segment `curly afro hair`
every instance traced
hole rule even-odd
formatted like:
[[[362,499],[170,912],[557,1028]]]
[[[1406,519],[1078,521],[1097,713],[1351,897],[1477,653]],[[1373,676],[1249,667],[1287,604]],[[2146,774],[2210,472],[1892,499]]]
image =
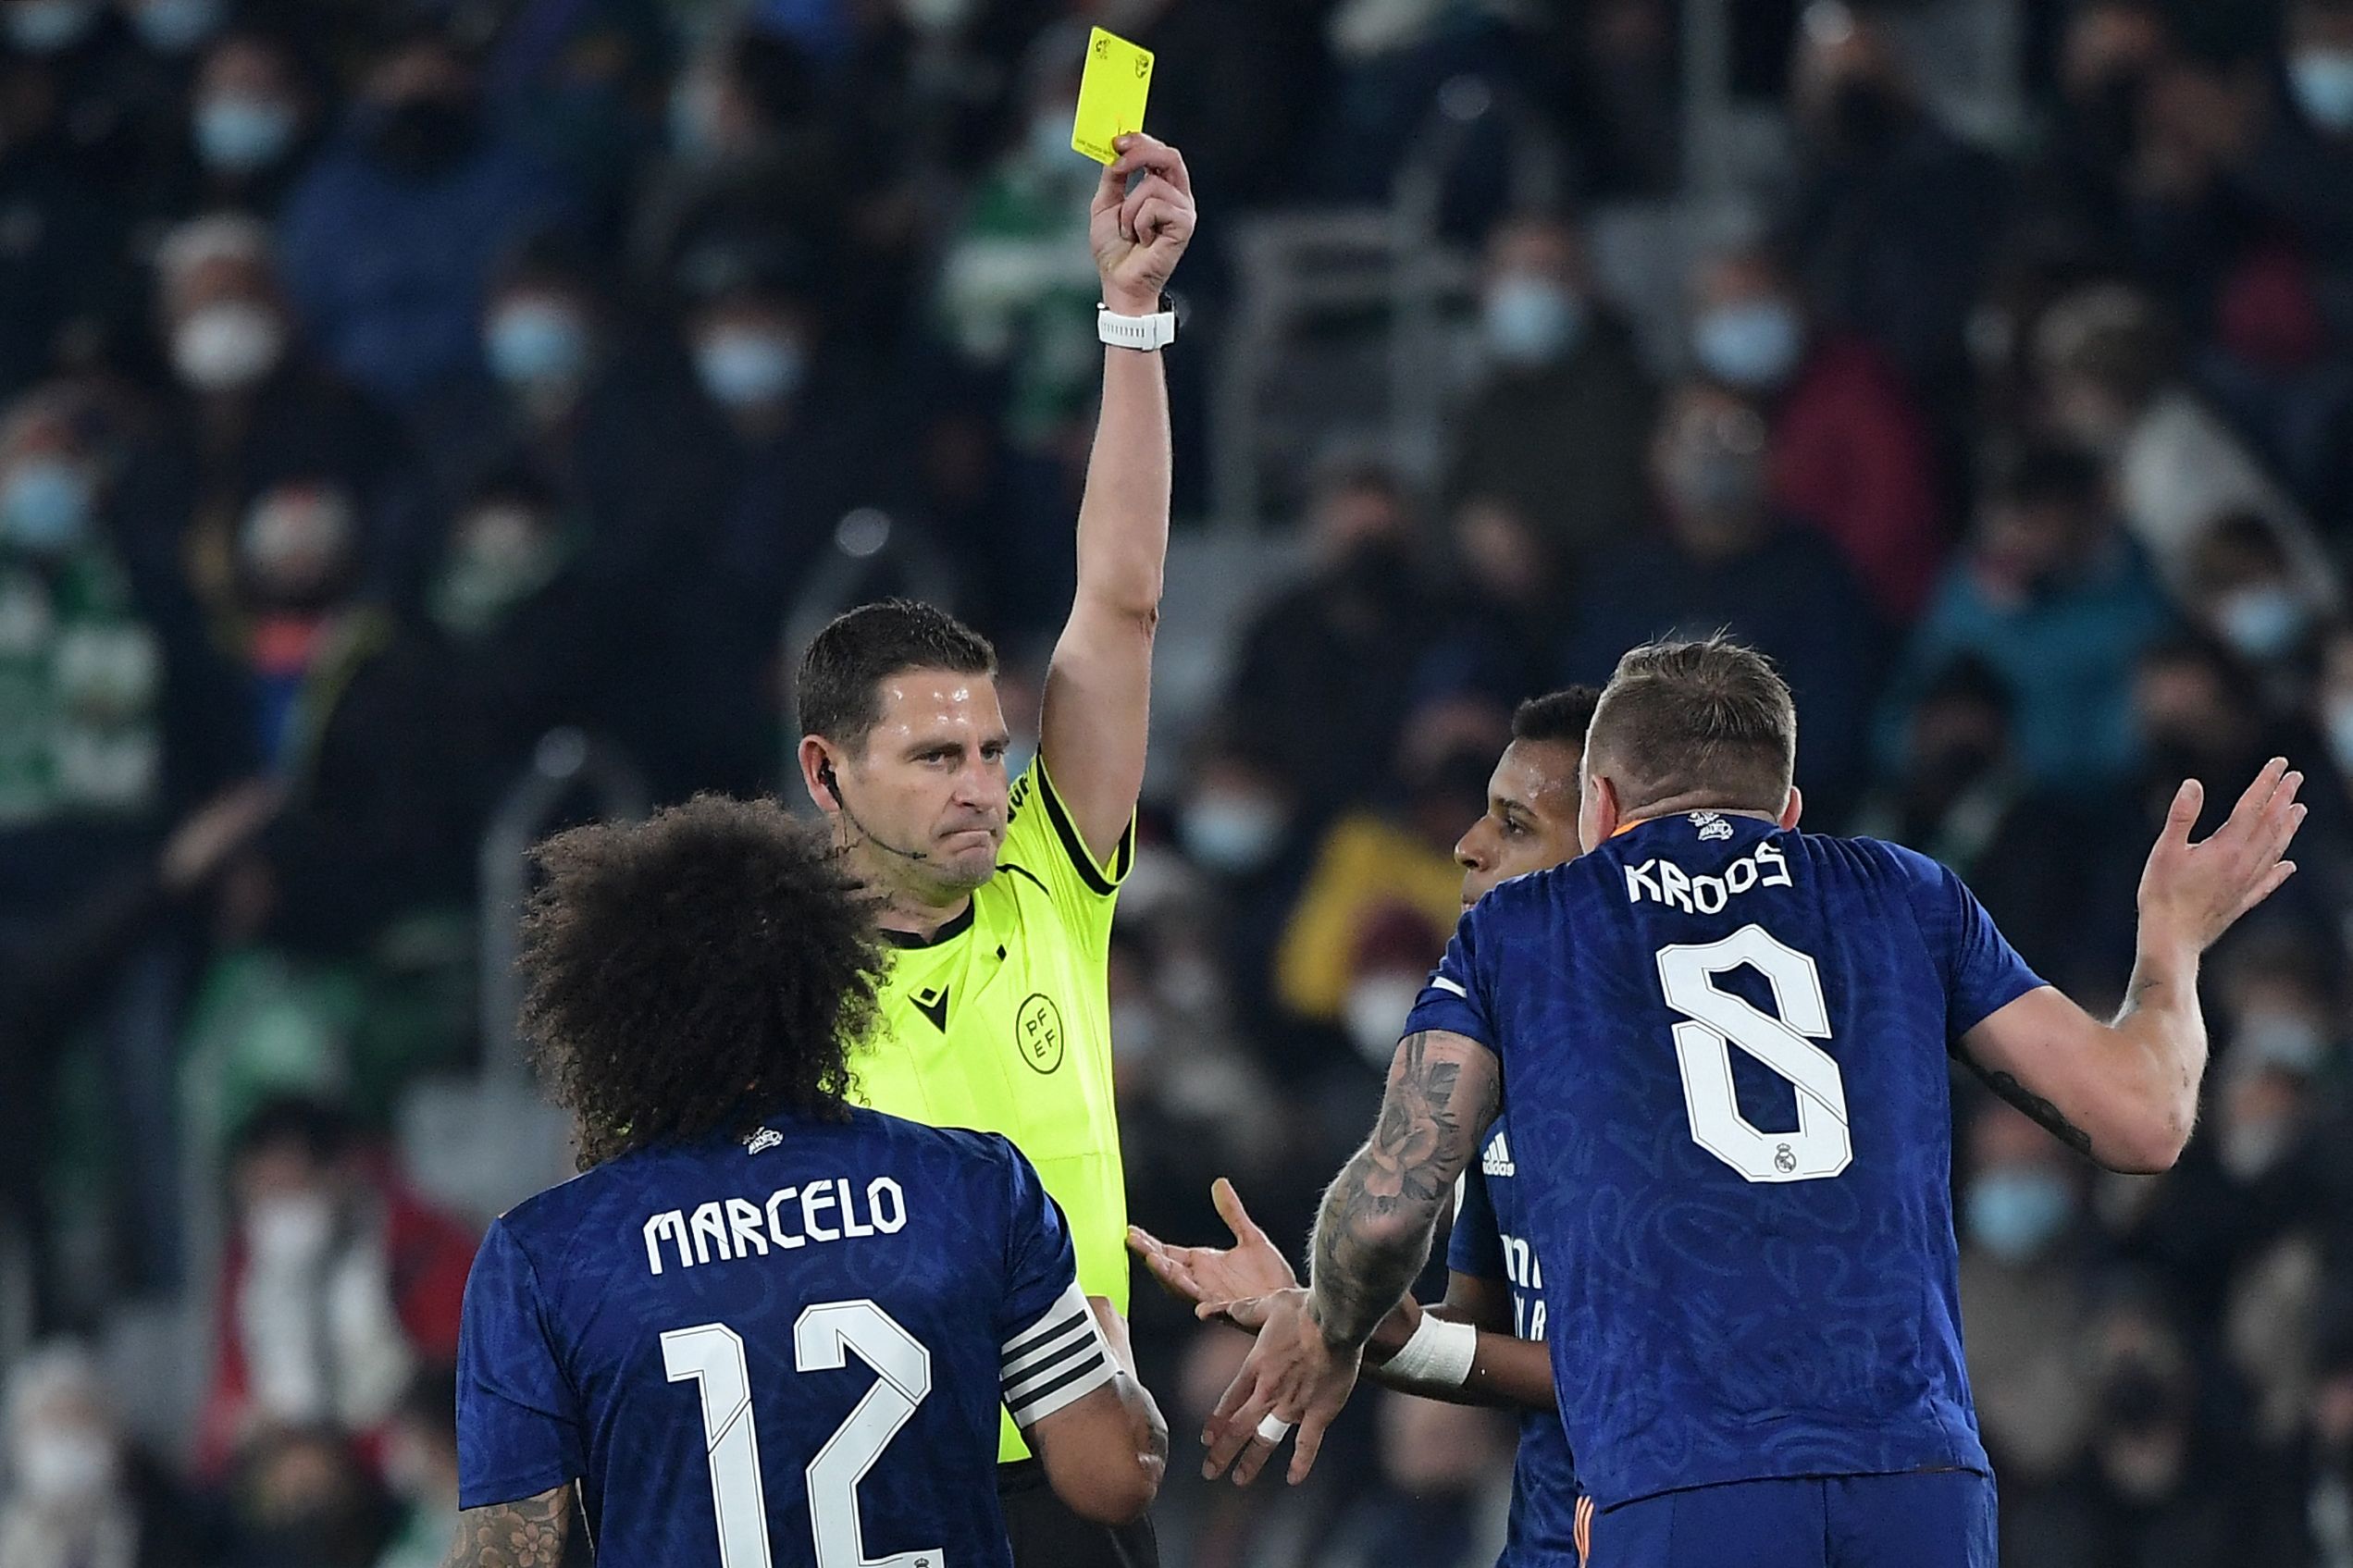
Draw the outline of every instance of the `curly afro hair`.
[[[847,1053],[871,1029],[884,958],[867,902],[822,834],[795,821],[777,803],[701,796],[638,825],[590,824],[549,838],[534,853],[543,878],[526,912],[520,966],[526,983],[523,1024],[533,1059],[556,1103],[574,1117],[582,1170],[649,1145],[749,1134],[762,1120],[785,1111],[839,1117],[853,1081]]]

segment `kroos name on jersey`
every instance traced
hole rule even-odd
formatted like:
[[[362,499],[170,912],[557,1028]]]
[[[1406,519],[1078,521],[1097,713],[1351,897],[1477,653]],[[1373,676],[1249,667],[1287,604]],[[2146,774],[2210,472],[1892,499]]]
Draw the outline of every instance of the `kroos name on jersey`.
[[[690,1211],[674,1209],[650,1216],[642,1228],[650,1271],[657,1277],[663,1272],[663,1243],[666,1238],[674,1246],[679,1266],[766,1255],[772,1247],[791,1251],[810,1244],[897,1233],[907,1224],[903,1191],[894,1179],[883,1175],[865,1184],[861,1215],[858,1192],[847,1178],[779,1188],[762,1205],[743,1197],[705,1203]],[[787,1228],[797,1215],[799,1229]]]
[[[1769,842],[1760,842],[1751,853],[1731,863],[1720,873],[1688,873],[1675,862],[1657,858],[1624,869],[1629,904],[1648,900],[1690,913],[1713,914],[1722,911],[1730,898],[1761,886],[1791,886],[1792,881],[1783,851]]]

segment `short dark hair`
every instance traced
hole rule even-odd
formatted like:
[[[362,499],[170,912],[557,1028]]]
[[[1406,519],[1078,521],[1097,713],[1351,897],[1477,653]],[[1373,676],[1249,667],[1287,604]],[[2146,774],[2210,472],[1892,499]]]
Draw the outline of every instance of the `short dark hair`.
[[[519,967],[526,982],[523,1021],[533,1058],[556,1103],[574,1116],[582,1169],[649,1145],[747,1134],[779,1112],[839,1115],[853,1081],[847,1053],[872,1025],[883,961],[870,907],[820,830],[799,823],[776,802],[700,796],[638,824],[595,823],[557,833],[534,851],[543,880],[526,911]]]
[[[353,1117],[344,1108],[318,1096],[298,1093],[279,1093],[263,1100],[240,1122],[231,1141],[232,1162],[266,1151],[297,1150],[314,1165],[329,1165],[353,1149],[360,1136]]]
[[[1515,742],[1573,744],[1581,749],[1601,696],[1599,689],[1587,685],[1577,685],[1524,700],[1516,710],[1511,720],[1511,736]]]
[[[1608,767],[1621,792],[1621,809],[1630,814],[1666,799],[1689,800],[1694,808],[1777,810],[1786,798],[1794,769],[1797,719],[1790,689],[1768,658],[1720,633],[1705,639],[1655,643],[1637,648],[1623,656],[1600,700],[1591,727],[1587,763],[1589,774]]]
[[[998,669],[997,652],[989,641],[946,611],[917,600],[895,598],[856,608],[835,618],[812,639],[799,664],[795,695],[801,731],[856,750],[881,718],[880,684],[888,676],[912,669],[938,669],[959,673],[994,676]]]

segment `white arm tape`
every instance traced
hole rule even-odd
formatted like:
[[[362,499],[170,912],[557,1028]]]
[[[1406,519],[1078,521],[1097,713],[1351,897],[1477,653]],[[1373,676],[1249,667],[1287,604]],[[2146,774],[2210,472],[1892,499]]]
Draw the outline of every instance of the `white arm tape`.
[[[1401,1379],[1440,1387],[1459,1388],[1467,1384],[1476,1360],[1478,1330],[1473,1325],[1447,1321],[1425,1311],[1413,1335],[1383,1366],[1382,1372]]]

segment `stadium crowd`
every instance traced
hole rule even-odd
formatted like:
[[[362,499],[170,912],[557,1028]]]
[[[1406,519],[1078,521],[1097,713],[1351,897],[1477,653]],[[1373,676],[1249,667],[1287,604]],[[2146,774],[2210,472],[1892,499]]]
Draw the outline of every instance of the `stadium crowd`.
[[[1786,176],[1690,259],[1671,354],[1609,293],[1581,216],[1678,191],[1678,6],[1640,0],[0,0],[0,1274],[23,1308],[0,1412],[0,1568],[403,1568],[438,1562],[456,1496],[450,1358],[476,1224],[420,1196],[384,1136],[410,1083],[477,1065],[477,851],[493,806],[553,726],[605,736],[661,798],[778,788],[789,716],[778,634],[848,512],[879,508],[948,558],[956,604],[1031,675],[1063,610],[1096,371],[1084,208],[1096,171],[1067,145],[1084,25],[1096,20],[1159,52],[1152,129],[1186,151],[1208,220],[1176,351],[1180,517],[1204,511],[1203,401],[1237,275],[1218,249],[1243,214],[1385,196],[1431,95],[1467,72],[1517,87],[1570,154],[1571,204],[1518,211],[1472,142],[1448,230],[1483,256],[1465,329],[1484,363],[1429,475],[1307,451],[1298,575],[1252,600],[1218,696],[1157,771],[1113,945],[1112,1005],[1133,1211],[1160,1236],[1211,1240],[1210,1179],[1231,1175],[1277,1237],[1304,1236],[1319,1180],[1368,1121],[1398,1025],[1458,912],[1453,857],[1522,697],[1606,673],[1634,642],[1724,626],[1777,659],[1798,695],[1808,826],[1894,837],[1958,869],[2038,971],[2081,997],[2117,996],[2131,960],[2134,877],[2177,780],[2205,778],[2214,815],[2274,752],[2310,773],[2297,877],[2207,971],[2217,1052],[2199,1136],[2169,1176],[2101,1176],[1989,1096],[1956,1089],[1959,1212],[1971,1368],[2017,1568],[2353,1567],[2353,4],[2023,4],[2025,121],[1990,143],[1941,119],[1899,41],[1910,5],[1744,7],[1736,67],[1792,124]],[[1483,1562],[1512,1440],[1500,1417],[1393,1398],[1352,1417],[1302,1495],[1169,1488],[1174,1562]],[[133,1439],[88,1343],[126,1301],[208,1312],[217,1347],[201,1414],[171,1440]],[[1225,1386],[1244,1341],[1140,1295],[1137,1348],[1181,1435]],[[226,1216],[211,1247],[184,1220],[205,1204]]]

